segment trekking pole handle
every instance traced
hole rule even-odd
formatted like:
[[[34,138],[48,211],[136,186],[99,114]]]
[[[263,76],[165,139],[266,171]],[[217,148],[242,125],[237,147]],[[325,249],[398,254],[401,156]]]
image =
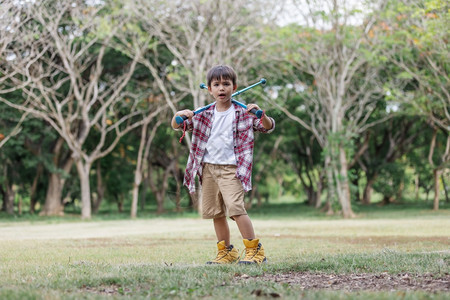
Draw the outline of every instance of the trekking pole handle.
[[[175,120],[177,124],[181,124],[187,119],[189,118],[187,117],[183,115],[184,116],[176,116]]]

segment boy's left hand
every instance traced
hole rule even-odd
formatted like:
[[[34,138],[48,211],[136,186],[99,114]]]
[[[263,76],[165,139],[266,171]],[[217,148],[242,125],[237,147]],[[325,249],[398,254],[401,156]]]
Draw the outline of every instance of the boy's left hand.
[[[262,124],[265,129],[269,130],[273,128],[273,124],[271,119],[269,118],[263,113],[263,115],[261,119]],[[261,110],[261,109],[258,105],[254,104],[248,104],[247,107],[247,113],[249,113],[254,115],[256,115],[249,111],[253,110],[251,109],[256,109],[256,111]]]
[[[256,111],[261,110],[259,106],[255,104],[248,104],[247,107],[247,113],[250,113],[254,115],[254,114],[250,112],[252,109],[256,109]]]

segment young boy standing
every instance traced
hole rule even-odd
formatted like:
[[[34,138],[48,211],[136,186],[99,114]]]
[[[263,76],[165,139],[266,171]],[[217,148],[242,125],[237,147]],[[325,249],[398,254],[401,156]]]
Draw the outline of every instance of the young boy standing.
[[[184,180],[184,185],[188,187],[190,193],[195,192],[195,175],[198,175],[202,188],[202,217],[206,219],[213,219],[214,228],[218,240],[217,244],[218,250],[217,257],[207,264],[220,264],[233,263],[239,259],[239,252],[230,242],[230,232],[227,217],[235,221],[242,236],[245,247],[245,257],[240,260],[239,264],[259,264],[265,261],[264,248],[255,235],[252,223],[244,207],[244,193],[251,190],[251,178],[254,142],[254,131],[269,133],[275,129],[275,121],[266,115],[259,119],[249,111],[253,109],[261,109],[255,104],[248,104],[247,110],[232,102],[231,96],[237,89],[237,75],[231,67],[220,65],[212,68],[207,75],[208,91],[217,102],[202,112],[195,115],[192,110],[182,110],[177,112],[170,123],[175,130],[181,128],[175,121],[176,116],[186,116],[185,125],[187,130],[192,132],[192,142]]]

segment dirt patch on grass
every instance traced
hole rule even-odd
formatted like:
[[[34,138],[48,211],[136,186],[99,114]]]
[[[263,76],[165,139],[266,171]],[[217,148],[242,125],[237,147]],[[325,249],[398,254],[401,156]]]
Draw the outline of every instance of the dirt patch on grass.
[[[381,291],[412,290],[420,290],[432,292],[450,291],[450,274],[446,274],[438,277],[432,274],[428,274],[414,275],[406,273],[402,274],[390,274],[386,273],[376,274],[359,273],[351,274],[333,274],[302,272],[290,272],[279,274],[266,274],[256,277],[251,277],[245,274],[237,277],[236,280],[257,280],[270,281],[280,283],[286,283],[295,286],[299,286],[303,289],[320,290],[335,290],[358,291],[364,290]]]
[[[131,292],[131,290],[127,288],[124,288],[119,285],[104,285],[96,287],[83,286],[81,290],[84,292],[92,293],[94,294],[101,295],[114,296],[119,295],[123,295]]]

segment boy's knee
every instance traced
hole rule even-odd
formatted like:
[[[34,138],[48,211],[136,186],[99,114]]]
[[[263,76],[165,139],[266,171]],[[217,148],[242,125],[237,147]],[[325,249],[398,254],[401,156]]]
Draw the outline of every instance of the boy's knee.
[[[243,214],[236,214],[232,216],[230,216],[230,220],[231,219],[235,221],[237,220],[235,219],[238,219],[245,216],[249,216],[245,213],[241,213]]]

